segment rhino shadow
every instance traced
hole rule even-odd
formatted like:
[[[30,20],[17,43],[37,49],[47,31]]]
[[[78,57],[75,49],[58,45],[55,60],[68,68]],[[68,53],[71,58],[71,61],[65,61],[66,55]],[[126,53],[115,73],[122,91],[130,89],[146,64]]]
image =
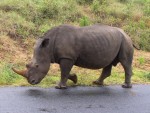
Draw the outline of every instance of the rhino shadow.
[[[136,94],[136,92],[131,89],[114,88],[106,87],[69,87],[69,88],[64,90],[60,90],[53,88],[37,88],[29,89],[25,90],[24,95],[29,97],[33,97],[47,99],[52,99],[57,98],[55,99],[64,98],[72,98],[81,97],[79,98],[86,97],[96,97],[100,98],[107,97],[116,97],[123,98],[131,96],[135,96]]]

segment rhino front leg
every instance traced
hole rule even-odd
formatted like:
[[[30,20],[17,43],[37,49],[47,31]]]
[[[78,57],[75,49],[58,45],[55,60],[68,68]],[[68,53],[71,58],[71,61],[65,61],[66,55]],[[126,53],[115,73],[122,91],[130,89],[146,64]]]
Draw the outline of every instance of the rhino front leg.
[[[69,72],[70,74],[71,69],[73,66],[73,61],[69,59],[61,59],[60,62],[61,78],[59,84],[54,88],[59,89],[66,89],[67,88],[66,83],[69,77],[70,77]]]
[[[92,83],[94,84],[103,86],[104,82],[103,82],[105,78],[106,78],[111,75],[112,64],[109,65],[104,68],[103,68],[101,76],[95,81]]]

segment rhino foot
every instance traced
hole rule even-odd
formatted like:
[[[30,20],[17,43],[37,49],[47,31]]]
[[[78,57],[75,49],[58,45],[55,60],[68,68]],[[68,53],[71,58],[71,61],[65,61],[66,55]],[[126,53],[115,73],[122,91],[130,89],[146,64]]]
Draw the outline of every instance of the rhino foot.
[[[61,81],[57,86],[54,87],[57,89],[67,89],[67,87],[65,83],[64,85]]]
[[[124,88],[132,88],[132,84],[128,83],[125,83],[121,86]]]
[[[93,82],[94,85],[104,86],[103,82],[101,82],[98,80],[94,81]]]
[[[72,80],[74,83],[75,85],[77,82],[77,78],[76,74],[73,74],[69,76],[68,79]]]
[[[57,85],[59,86],[55,86],[56,89],[67,89],[67,86],[61,86]]]

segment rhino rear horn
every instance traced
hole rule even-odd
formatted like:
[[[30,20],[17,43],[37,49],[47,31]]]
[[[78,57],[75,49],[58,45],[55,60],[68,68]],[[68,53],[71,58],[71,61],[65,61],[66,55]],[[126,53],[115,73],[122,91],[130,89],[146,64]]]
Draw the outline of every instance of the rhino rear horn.
[[[13,71],[18,74],[26,78],[27,78],[26,75],[27,70],[21,70],[19,71],[13,68],[12,69]]]

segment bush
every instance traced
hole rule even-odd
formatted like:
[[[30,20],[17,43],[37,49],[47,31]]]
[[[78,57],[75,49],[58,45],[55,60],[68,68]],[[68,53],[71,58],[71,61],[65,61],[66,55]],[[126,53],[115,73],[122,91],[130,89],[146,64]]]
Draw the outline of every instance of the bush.
[[[143,65],[145,62],[145,58],[143,57],[139,57],[138,60],[140,65]]]
[[[90,25],[90,19],[89,21],[88,17],[85,17],[85,16],[81,18],[80,21],[80,26],[86,26]]]
[[[38,37],[48,30],[52,27],[65,23],[69,23],[82,26],[86,26],[91,24],[100,23],[123,28],[132,38],[134,42],[142,47],[142,49],[149,51],[150,46],[149,42],[149,38],[150,22],[149,17],[150,13],[149,6],[150,0],[115,0],[111,1],[105,0],[0,0],[0,34],[8,34],[12,37],[22,37],[20,38],[29,37]],[[125,3],[119,3],[121,2],[127,2]]]
[[[35,37],[42,34],[52,27],[60,24],[66,22],[73,22],[78,20],[82,15],[79,11],[76,1],[72,0],[45,0],[47,1],[31,0],[33,1],[27,0],[22,1],[20,0],[5,0],[0,2],[0,11],[1,9],[0,16],[1,14],[0,19],[2,28],[1,32],[5,32],[12,36],[23,37]]]
[[[20,79],[20,78],[18,75],[17,77],[15,73],[13,73],[12,69],[11,71],[11,66],[13,65],[9,64],[3,63],[3,65],[0,65],[1,66],[0,69],[0,76],[1,74],[0,79],[0,85],[1,85],[5,84],[6,86],[6,84],[9,85],[10,85],[16,81]]]
[[[119,0],[119,2],[124,2],[124,3],[129,1],[127,0]]]
[[[12,36],[27,37],[33,33],[34,34],[35,29],[35,25],[31,22],[27,21],[22,17],[15,12],[8,12],[7,14],[3,14],[5,13],[1,11],[0,13],[0,17],[3,17],[1,18],[0,19],[0,24],[1,26],[0,31],[2,32],[6,32]]]
[[[45,18],[53,19],[64,18],[64,15],[66,19],[67,18],[71,17],[71,16],[76,14],[78,10],[76,9],[78,9],[76,4],[77,3],[72,0],[49,0],[45,2],[44,1],[41,8],[40,9],[40,13],[41,13],[40,17]]]
[[[146,16],[150,15],[150,4],[149,6],[150,2],[150,0],[148,4],[148,1],[146,5],[145,3],[144,11],[145,15],[148,15]]]
[[[77,3],[81,5],[88,4],[90,4],[94,1],[92,0],[76,0]]]
[[[92,10],[94,13],[98,13],[99,11],[100,6],[100,2],[98,0],[94,0],[91,6]]]
[[[139,33],[141,33],[140,36],[139,46],[140,46],[142,50],[145,50],[150,51],[150,34],[149,30],[143,30]]]

